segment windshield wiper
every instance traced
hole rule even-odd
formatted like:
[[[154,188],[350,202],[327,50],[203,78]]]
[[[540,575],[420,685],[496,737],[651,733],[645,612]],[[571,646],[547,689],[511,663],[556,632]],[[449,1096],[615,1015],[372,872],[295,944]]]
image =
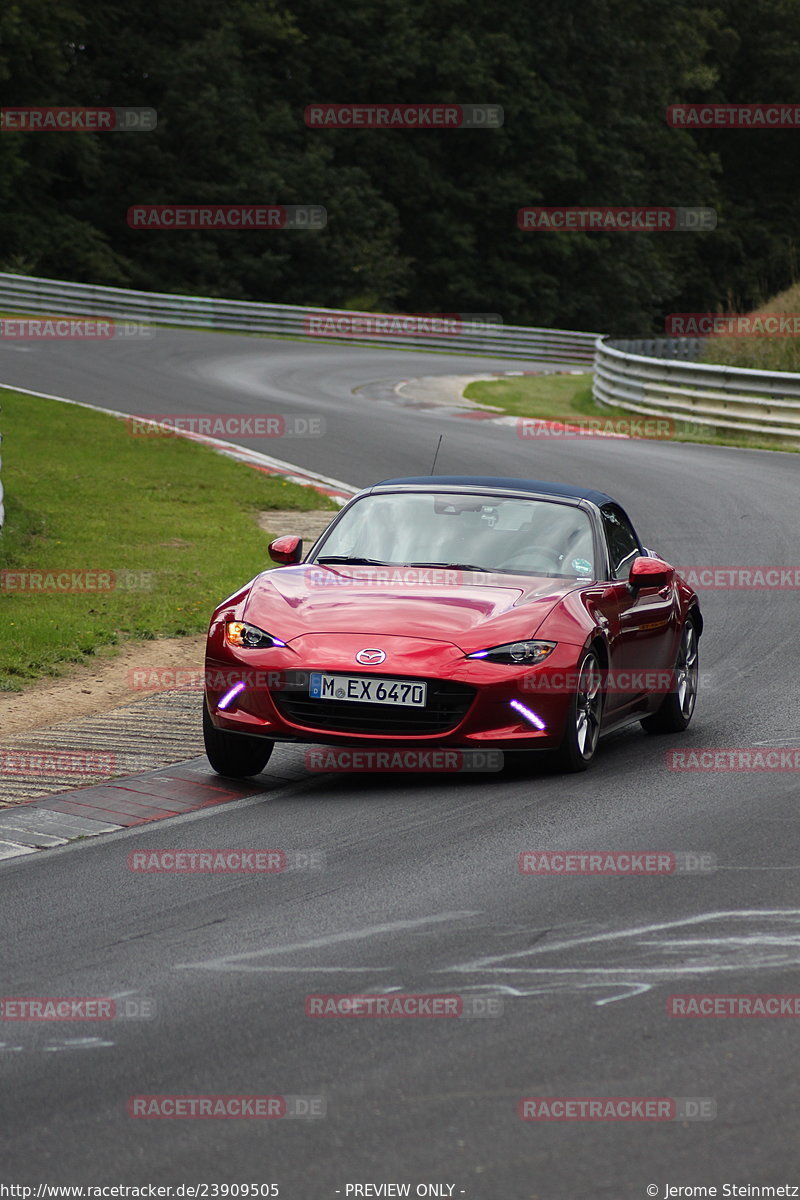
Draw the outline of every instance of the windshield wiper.
[[[339,564],[362,565],[391,565],[379,560],[366,557],[343,555],[324,555],[317,558],[316,562],[320,564]]]
[[[473,564],[452,562],[415,562],[402,565],[409,567],[426,567],[447,568],[461,570],[470,570],[485,573],[491,573],[490,569]]]

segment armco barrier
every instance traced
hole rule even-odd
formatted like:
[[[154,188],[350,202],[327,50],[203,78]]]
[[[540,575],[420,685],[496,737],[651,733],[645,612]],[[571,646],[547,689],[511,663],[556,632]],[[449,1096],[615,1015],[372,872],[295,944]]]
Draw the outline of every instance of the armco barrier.
[[[596,343],[593,390],[594,398],[601,404],[613,405],[646,415],[665,416],[699,426],[792,438],[800,438],[800,374],[723,366],[692,361],[700,353],[701,339],[619,339],[599,337]]]
[[[308,331],[309,318],[374,318],[377,314],[145,292],[0,273],[0,310],[12,313],[39,313],[92,316],[156,324],[284,335],[294,337],[317,337]],[[451,336],[395,336],[333,339],[392,348],[412,347],[569,365],[591,366],[597,334],[476,322],[465,322],[458,333]]]

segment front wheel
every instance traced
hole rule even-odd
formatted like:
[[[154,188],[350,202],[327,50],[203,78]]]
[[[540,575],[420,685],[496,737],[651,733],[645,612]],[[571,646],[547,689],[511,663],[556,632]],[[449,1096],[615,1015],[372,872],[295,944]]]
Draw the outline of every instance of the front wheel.
[[[217,729],[213,724],[204,699],[203,704],[203,735],[206,755],[213,770],[220,775],[233,778],[244,778],[259,774],[267,764],[272,752],[274,743],[266,738],[237,734]]]
[[[601,683],[602,675],[599,660],[594,650],[588,650],[579,664],[577,689],[572,698],[563,739],[555,755],[556,764],[564,771],[575,772],[586,771],[595,756],[599,739],[604,699]]]
[[[641,721],[642,729],[651,734],[682,732],[689,726],[694,710],[698,687],[698,636],[694,622],[688,618],[683,629],[674,671],[675,679],[674,688],[665,697],[658,709],[652,714]]]

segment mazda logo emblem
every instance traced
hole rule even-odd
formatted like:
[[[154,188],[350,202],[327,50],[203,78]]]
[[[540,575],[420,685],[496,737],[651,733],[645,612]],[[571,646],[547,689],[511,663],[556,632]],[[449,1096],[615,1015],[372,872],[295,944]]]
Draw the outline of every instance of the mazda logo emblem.
[[[364,648],[358,652],[355,656],[356,661],[360,664],[365,665],[378,665],[385,661],[386,655],[383,650],[376,648]]]

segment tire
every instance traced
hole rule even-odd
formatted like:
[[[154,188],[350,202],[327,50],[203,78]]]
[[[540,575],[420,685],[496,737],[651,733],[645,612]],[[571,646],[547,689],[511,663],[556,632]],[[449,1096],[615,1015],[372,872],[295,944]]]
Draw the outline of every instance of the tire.
[[[602,672],[596,652],[590,648],[582,657],[578,670],[578,684],[571,700],[567,724],[561,744],[554,756],[555,764],[562,770],[568,772],[581,772],[586,770],[594,759],[598,745],[604,702],[604,694],[601,686]]]
[[[203,734],[206,755],[213,770],[220,775],[232,778],[245,778],[259,774],[267,764],[272,752],[274,743],[266,738],[231,733],[217,729],[213,724],[204,699],[203,704]]]
[[[682,732],[689,726],[694,710],[698,687],[698,633],[694,621],[689,617],[683,626],[675,667],[676,682],[675,689],[667,694],[656,711],[641,721],[642,728],[649,734],[658,734]]]

